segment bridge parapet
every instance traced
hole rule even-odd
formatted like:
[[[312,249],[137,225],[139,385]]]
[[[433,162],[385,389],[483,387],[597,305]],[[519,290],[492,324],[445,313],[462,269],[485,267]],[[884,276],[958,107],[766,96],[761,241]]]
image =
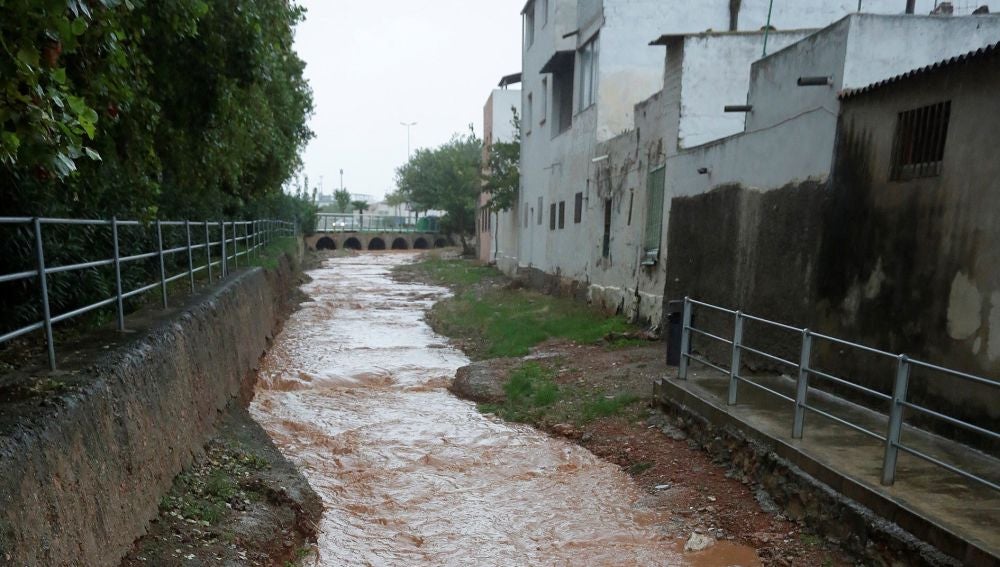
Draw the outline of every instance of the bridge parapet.
[[[438,234],[440,230],[438,218],[433,216],[421,218],[412,223],[408,218],[400,216],[378,215],[357,215],[346,213],[319,213],[316,217],[316,233],[353,233],[357,232],[376,233],[417,233]]]

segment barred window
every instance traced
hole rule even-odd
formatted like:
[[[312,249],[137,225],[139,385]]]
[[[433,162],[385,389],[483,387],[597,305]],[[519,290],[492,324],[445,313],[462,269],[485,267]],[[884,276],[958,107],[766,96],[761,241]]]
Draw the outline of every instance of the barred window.
[[[574,223],[578,224],[582,222],[583,195],[582,191],[575,194],[574,205]]]
[[[565,225],[565,201],[560,201],[558,207],[558,229],[564,229]]]
[[[662,234],[665,179],[665,167],[660,167],[650,172],[648,176],[647,191],[646,221],[643,240],[643,256],[641,261],[642,265],[653,265],[658,261]]]
[[[950,117],[950,100],[899,113],[896,126],[890,180],[897,181],[940,175],[941,172]]]

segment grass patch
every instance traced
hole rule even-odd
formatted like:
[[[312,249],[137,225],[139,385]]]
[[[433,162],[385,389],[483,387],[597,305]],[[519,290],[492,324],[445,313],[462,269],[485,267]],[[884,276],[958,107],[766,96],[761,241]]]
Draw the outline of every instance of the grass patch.
[[[496,269],[467,260],[447,259],[432,255],[420,262],[398,267],[398,271],[421,280],[448,286],[455,290],[454,296],[435,305],[429,317],[437,331],[452,338],[475,338],[470,354],[475,358],[514,357],[527,355],[531,348],[550,338],[562,338],[581,343],[593,343],[612,333],[623,333],[633,329],[622,316],[609,317],[586,305],[568,298],[556,297],[522,289],[510,289],[502,285],[489,286],[480,284],[505,281],[504,277]],[[637,343],[627,339],[620,339],[617,348],[624,348]]]
[[[504,385],[506,399],[503,404],[479,404],[478,409],[484,413],[492,413],[508,421],[535,423],[539,420],[547,408],[559,400],[560,396],[559,388],[552,379],[553,374],[551,370],[533,362],[526,362],[512,372],[510,377]]]
[[[620,394],[611,398],[603,397],[603,396],[585,403],[580,412],[581,421],[588,422],[600,418],[620,415],[624,409],[640,400],[639,396],[632,394]]]
[[[250,254],[250,265],[262,267],[266,269],[277,269],[279,264],[280,258],[286,254],[293,254],[298,244],[298,237],[279,237],[274,240],[265,247],[259,249],[259,257],[256,252]],[[246,256],[242,256],[240,259],[241,267],[245,261]]]

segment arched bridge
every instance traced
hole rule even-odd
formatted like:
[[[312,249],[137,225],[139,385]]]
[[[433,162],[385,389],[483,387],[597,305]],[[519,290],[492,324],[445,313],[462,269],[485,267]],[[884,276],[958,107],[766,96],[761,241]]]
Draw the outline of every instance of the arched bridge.
[[[441,248],[449,245],[448,239],[437,231],[437,219],[421,219],[414,223],[408,223],[404,217],[397,217],[370,215],[358,216],[347,214],[318,214],[315,234],[306,237],[306,245],[313,250],[336,250],[341,249],[364,250],[403,250]]]
[[[447,239],[440,234],[428,233],[365,232],[354,232],[324,233],[318,232],[306,238],[306,245],[313,250],[336,250],[341,249],[364,250],[400,250],[442,248],[449,244]]]

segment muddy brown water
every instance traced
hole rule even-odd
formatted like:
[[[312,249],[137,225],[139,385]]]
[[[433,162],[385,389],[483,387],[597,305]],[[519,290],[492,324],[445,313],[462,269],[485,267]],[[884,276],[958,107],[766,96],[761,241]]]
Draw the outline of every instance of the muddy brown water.
[[[619,467],[599,459],[581,447],[524,426],[509,424],[479,413],[473,404],[458,399],[445,390],[456,369],[469,361],[422,321],[426,309],[449,293],[445,288],[393,281],[388,273],[394,265],[414,260],[412,254],[382,253],[327,259],[302,289],[311,299],[291,317],[264,360],[252,412],[286,456],[296,463],[325,502],[317,563],[321,565],[677,565],[716,566],[760,564],[753,550],[723,541],[700,553],[682,553],[683,540],[667,534],[665,514],[643,507],[643,493]]]

